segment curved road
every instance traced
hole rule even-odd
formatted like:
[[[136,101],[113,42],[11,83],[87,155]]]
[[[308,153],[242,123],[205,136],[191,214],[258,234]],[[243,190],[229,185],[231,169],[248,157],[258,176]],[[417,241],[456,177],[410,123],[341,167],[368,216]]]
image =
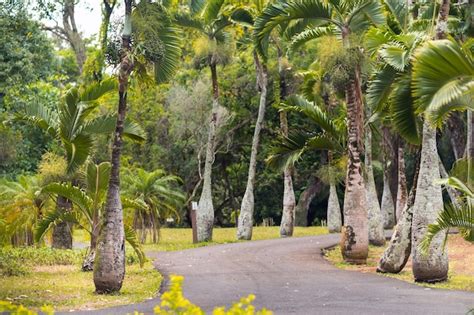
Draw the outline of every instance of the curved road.
[[[474,293],[423,288],[419,286],[383,276],[337,269],[322,257],[321,250],[337,243],[340,235],[324,235],[308,237],[280,239],[211,246],[174,252],[158,252],[150,255],[155,261],[155,267],[166,276],[170,274],[184,275],[184,295],[194,303],[209,311],[215,306],[228,305],[251,292],[257,297],[254,303],[258,308],[266,307],[278,314],[443,314],[464,314],[474,307]],[[143,303],[89,312],[96,314],[126,314],[135,310],[146,313],[151,313],[154,305],[160,304],[158,298]]]

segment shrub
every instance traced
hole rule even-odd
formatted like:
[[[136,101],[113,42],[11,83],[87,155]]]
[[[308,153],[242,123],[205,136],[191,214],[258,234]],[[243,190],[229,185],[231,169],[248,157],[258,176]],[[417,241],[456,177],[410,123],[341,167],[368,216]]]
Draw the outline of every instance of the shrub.
[[[0,314],[7,313],[7,314],[16,315],[37,315],[38,313],[27,308],[21,305],[17,305],[10,302],[4,301],[0,301]],[[53,309],[51,307],[47,306],[43,306],[41,309],[42,314],[49,315],[53,315],[54,313]]]

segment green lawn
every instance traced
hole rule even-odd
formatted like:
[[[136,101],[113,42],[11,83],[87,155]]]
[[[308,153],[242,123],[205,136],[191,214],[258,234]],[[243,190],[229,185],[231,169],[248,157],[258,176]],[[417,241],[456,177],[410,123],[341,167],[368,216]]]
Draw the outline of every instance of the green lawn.
[[[208,243],[192,244],[192,230],[189,228],[163,228],[161,231],[160,242],[157,244],[147,244],[144,246],[146,250],[171,251],[220,244],[237,242],[236,237],[236,228],[215,228],[213,231],[213,241]],[[272,227],[253,227],[253,233],[252,240],[262,240],[279,238],[279,227],[274,226]],[[294,233],[294,237],[299,237],[306,236],[328,234],[328,231],[326,227],[321,227],[314,226],[310,227],[295,227]]]

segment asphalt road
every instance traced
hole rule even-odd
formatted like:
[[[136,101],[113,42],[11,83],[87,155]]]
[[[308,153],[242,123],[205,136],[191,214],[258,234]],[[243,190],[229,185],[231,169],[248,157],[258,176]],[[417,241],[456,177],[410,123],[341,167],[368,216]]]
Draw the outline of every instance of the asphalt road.
[[[474,293],[423,288],[416,285],[378,275],[339,270],[326,261],[321,255],[321,250],[337,243],[340,235],[326,235],[320,236],[259,241],[212,246],[174,252],[158,252],[150,255],[155,261],[155,266],[165,277],[171,274],[184,275],[184,295],[194,303],[209,311],[215,306],[229,305],[252,292],[257,297],[254,303],[258,308],[267,307],[277,314],[453,314],[464,314],[474,307]],[[143,303],[81,313],[94,314],[126,314],[135,311],[151,314],[154,306],[160,303],[158,298]],[[162,289],[166,289],[166,282]]]

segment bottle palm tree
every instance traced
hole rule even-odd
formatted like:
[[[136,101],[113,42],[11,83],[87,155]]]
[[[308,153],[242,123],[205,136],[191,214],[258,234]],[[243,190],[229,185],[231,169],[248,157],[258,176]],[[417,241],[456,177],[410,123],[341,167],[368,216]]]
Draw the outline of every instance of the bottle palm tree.
[[[41,128],[60,143],[65,152],[67,164],[66,175],[72,179],[77,171],[85,162],[93,150],[95,137],[100,134],[110,134],[114,131],[116,118],[113,114],[93,115],[100,104],[100,98],[116,88],[116,82],[112,78],[98,82],[94,82],[86,86],[71,88],[65,95],[60,103],[52,110],[41,104],[32,103],[27,104],[23,112],[16,113],[15,119],[26,122]],[[54,226],[52,246],[56,248],[71,248],[73,243],[69,225],[65,222]],[[131,122],[127,121],[124,134],[136,140],[143,140],[143,132],[139,126]],[[69,212],[71,205],[67,199],[57,198],[57,207]]]
[[[339,33],[345,49],[358,49],[351,44],[351,36],[362,32],[371,24],[383,24],[385,19],[379,2],[370,0],[342,1],[294,0],[292,1],[271,3],[255,22],[258,46],[261,53],[265,55],[264,39],[269,36],[269,32],[274,28],[285,23],[292,21],[296,23],[305,23],[309,20],[317,22],[319,26],[307,28],[293,37],[293,42],[298,45],[326,34]],[[363,150],[362,146],[363,120],[361,82],[361,72],[359,64],[355,64],[349,80],[345,87],[348,116],[348,160],[345,199],[344,203],[345,225],[341,242],[342,253],[346,261],[356,263],[365,263],[368,253],[368,241],[366,195],[361,158]]]
[[[180,220],[180,215],[178,211],[183,205],[185,198],[184,194],[176,186],[182,182],[179,177],[171,175],[166,175],[163,170],[157,169],[151,172],[139,168],[133,171],[128,169],[124,178],[125,194],[134,200],[138,200],[147,205],[146,209],[145,207],[135,209],[134,218],[134,228],[139,231],[141,244],[145,242],[147,237],[147,231],[151,230],[153,243],[158,243],[160,228],[164,220],[173,217],[179,222]]]
[[[183,27],[194,30],[200,33],[205,42],[206,47],[204,55],[201,62],[208,66],[211,72],[212,92],[212,109],[210,118],[203,179],[203,186],[196,215],[197,225],[197,235],[199,243],[212,240],[212,232],[214,221],[214,209],[212,197],[212,166],[214,162],[216,138],[219,115],[219,88],[217,66],[226,62],[228,57],[224,48],[229,42],[230,34],[225,31],[232,23],[230,16],[231,12],[225,11],[224,0],[207,0],[203,1],[190,1],[189,12],[185,13],[180,13],[175,16],[175,22]]]
[[[38,223],[35,234],[35,239],[38,243],[50,229],[62,222],[73,223],[81,227],[90,234],[90,243],[89,252],[84,259],[82,267],[82,271],[92,271],[94,262],[98,239],[103,222],[103,212],[106,200],[105,199],[110,173],[110,163],[104,162],[97,164],[89,162],[86,167],[84,176],[84,188],[79,187],[68,184],[54,183],[49,184],[41,189],[41,193],[62,197],[71,201],[74,206],[72,210],[66,213],[59,211],[56,209],[45,214],[44,216]],[[145,257],[144,253],[136,237],[136,233],[131,226],[125,226],[125,238],[136,252],[141,264],[143,264]],[[147,206],[139,200],[127,199],[123,198],[126,206],[147,210]]]
[[[328,150],[329,164],[318,171],[319,177],[330,186],[330,192],[327,211],[327,222],[330,232],[340,232],[342,223],[341,212],[336,190],[336,185],[339,179],[338,166],[333,156],[335,154],[342,156],[345,149],[345,137],[346,131],[344,125],[339,123],[336,119],[331,119],[330,114],[315,103],[307,100],[303,97],[296,95],[291,95],[285,102],[280,105],[280,110],[297,113],[303,116],[311,121],[315,128],[310,131],[303,130],[290,132],[286,137],[282,136],[280,142],[272,148],[272,153],[267,160],[270,167],[278,169],[283,169],[289,166],[293,166],[296,162],[310,152],[317,150]]]
[[[132,71],[136,71],[139,76],[146,76],[146,71],[149,65],[153,64],[155,80],[158,84],[168,80],[176,70],[180,53],[180,38],[178,30],[174,27],[165,4],[161,3],[142,1],[135,8],[133,21],[135,26],[134,37],[134,47],[132,47],[132,0],[124,0],[125,9],[120,62],[118,73],[118,105],[114,135],[112,143],[111,164],[111,172],[109,180],[106,203],[104,210],[104,219],[97,246],[96,258],[94,266],[94,282],[97,293],[108,293],[120,291],[125,273],[125,238],[123,220],[123,210],[120,195],[120,161],[125,131],[125,119],[127,107],[127,97],[129,85],[129,79]]]

